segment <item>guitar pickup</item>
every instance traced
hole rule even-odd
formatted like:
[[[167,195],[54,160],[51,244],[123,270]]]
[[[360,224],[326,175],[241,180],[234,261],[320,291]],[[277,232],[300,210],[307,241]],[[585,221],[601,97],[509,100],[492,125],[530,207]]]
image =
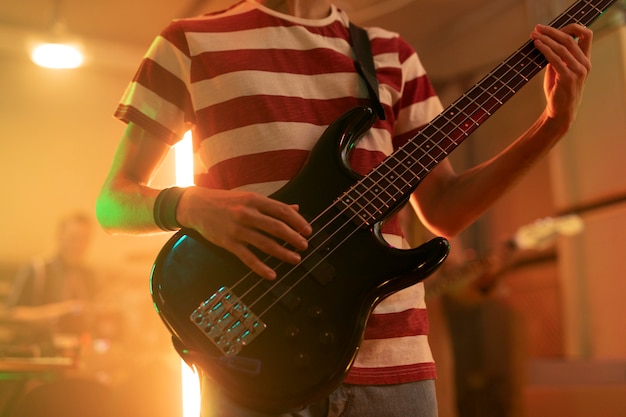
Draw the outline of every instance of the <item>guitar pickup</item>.
[[[280,304],[290,312],[295,312],[301,303],[301,299],[297,295],[290,291],[286,285],[282,284],[277,284],[273,282],[262,282],[260,285],[264,290],[270,292],[274,298],[278,300]]]
[[[312,252],[306,254],[302,263],[302,267],[323,286],[328,284],[336,277],[336,271],[332,264],[326,261],[323,256],[316,252]]]

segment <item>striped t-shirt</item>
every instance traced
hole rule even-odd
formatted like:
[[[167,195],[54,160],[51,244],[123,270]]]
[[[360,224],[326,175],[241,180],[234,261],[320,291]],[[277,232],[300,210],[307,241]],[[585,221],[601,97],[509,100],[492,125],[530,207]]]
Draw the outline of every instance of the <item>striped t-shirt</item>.
[[[254,191],[268,195],[276,191],[299,171],[316,141],[331,122],[351,108],[369,102],[367,88],[355,70],[346,14],[334,6],[329,17],[319,20],[302,19],[279,13],[250,0],[244,0],[225,11],[193,18],[175,20],[155,39],[117,109],[116,116],[126,122],[133,122],[173,145],[188,129],[193,131],[195,183],[205,187]],[[367,173],[441,111],[441,105],[414,50],[396,34],[377,28],[368,28],[386,120],[378,120],[352,151],[351,164],[356,173]],[[417,284],[392,295],[377,305],[369,320],[355,363],[345,382],[357,384],[386,384],[435,378],[434,362],[427,341],[428,326],[423,284]],[[396,219],[384,223],[384,236],[393,247],[406,247]]]

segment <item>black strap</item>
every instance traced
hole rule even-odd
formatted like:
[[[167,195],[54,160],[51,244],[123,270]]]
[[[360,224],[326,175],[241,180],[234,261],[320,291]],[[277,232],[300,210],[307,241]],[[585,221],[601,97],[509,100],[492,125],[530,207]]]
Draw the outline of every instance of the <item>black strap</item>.
[[[380,120],[385,120],[385,116],[384,109],[380,101],[378,85],[369,37],[366,30],[350,22],[350,34],[356,58],[355,67],[358,73],[364,78],[371,98],[373,102],[374,109],[377,115]]]

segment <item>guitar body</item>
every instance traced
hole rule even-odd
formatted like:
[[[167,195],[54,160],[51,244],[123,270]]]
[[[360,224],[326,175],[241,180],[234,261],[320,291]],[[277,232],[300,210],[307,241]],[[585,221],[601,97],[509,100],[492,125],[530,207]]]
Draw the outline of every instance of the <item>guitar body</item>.
[[[183,357],[196,364],[219,385],[223,392],[241,405],[268,412],[282,412],[301,407],[324,397],[336,388],[346,376],[356,356],[369,314],[378,302],[393,293],[423,280],[443,262],[448,253],[448,241],[437,238],[415,249],[403,250],[390,247],[380,235],[380,221],[370,226],[359,224],[335,201],[360,178],[348,166],[349,148],[372,124],[375,117],[368,107],[359,107],[350,111],[333,123],[321,137],[301,172],[271,197],[287,203],[298,203],[301,214],[311,222],[314,232],[298,266],[284,264],[273,258],[267,261],[279,274],[275,281],[267,281],[253,274],[232,254],[208,242],[192,231],[184,230],[175,234],[162,249],[155,263],[151,279],[153,301],[162,319],[173,335],[175,344]],[[399,202],[385,213],[385,218],[403,203]],[[240,332],[242,326],[249,330]]]

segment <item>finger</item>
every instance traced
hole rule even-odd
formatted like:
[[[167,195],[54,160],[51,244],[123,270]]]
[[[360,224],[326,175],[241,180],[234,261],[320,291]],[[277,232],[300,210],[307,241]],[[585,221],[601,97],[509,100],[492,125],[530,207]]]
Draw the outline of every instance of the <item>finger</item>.
[[[533,39],[538,40],[549,47],[564,61],[569,65],[573,67],[581,65],[589,72],[591,65],[590,60],[592,32],[588,29],[581,25],[575,24],[571,24],[561,29],[557,29],[549,26],[537,25],[535,31],[531,36]]]
[[[292,264],[297,264],[301,259],[299,254],[282,245],[272,238],[249,229],[243,229],[238,235],[238,241],[229,242],[224,245],[225,248],[235,254],[245,265],[264,278],[269,279],[274,279],[276,275],[275,271],[266,263],[270,257]],[[253,251],[248,248],[253,247],[269,256],[264,259],[260,259]]]
[[[269,246],[266,241],[276,242],[277,246],[287,244],[298,250],[302,251],[308,249],[308,242],[306,238],[283,222],[268,216],[257,216],[255,221],[251,217],[243,224],[245,227],[242,232],[245,233],[239,238],[263,250]]]
[[[308,246],[308,241],[303,237],[312,234],[312,229],[307,220],[303,217],[291,206],[278,202],[269,199],[268,202],[259,206],[258,209],[262,215],[254,219],[252,224],[248,224],[252,228],[257,228],[271,236],[275,237],[288,243],[300,250],[305,250]]]
[[[591,53],[591,47],[593,39],[593,31],[582,25],[578,24],[570,24],[561,29],[563,32],[575,38],[579,47],[585,56],[590,57]]]
[[[559,73],[564,74],[568,71],[572,71],[578,75],[584,77],[590,71],[591,67],[590,59],[582,50],[574,38],[560,31],[554,32],[540,29],[540,34],[533,37],[535,40],[535,45],[544,55],[548,61]]]
[[[292,264],[297,264],[301,259],[300,254],[292,250],[272,237],[264,235],[265,234],[249,229],[241,235],[241,240],[249,245],[254,247],[266,254],[285,262]]]
[[[570,53],[561,45],[549,45],[539,40],[536,41],[536,46],[544,55],[550,64],[561,77],[570,77],[571,74],[575,74],[575,78],[585,80],[591,68],[590,62],[585,57],[579,58],[575,57]]]
[[[223,247],[232,253],[245,265],[262,278],[272,280],[276,278],[276,272],[271,268],[260,260],[255,254],[244,245],[240,244],[235,244],[231,245],[227,244]]]
[[[560,29],[547,25],[537,24],[534,29],[534,33],[551,37],[561,43],[563,43],[570,38],[574,38],[576,40],[584,38],[591,39],[593,34],[591,30],[579,24],[569,24]]]
[[[549,63],[556,71],[558,73],[562,75],[567,73],[570,69],[570,67],[567,63],[567,61],[573,61],[573,59],[568,59],[564,52],[565,48],[548,40],[540,39],[535,39],[535,47],[542,53]]]
[[[243,227],[241,227],[233,233],[231,238],[215,239],[214,243],[235,255],[241,262],[255,273],[264,278],[269,279],[276,279],[276,273],[270,266],[265,263],[271,256],[283,261],[291,263],[296,263],[300,260],[300,256],[296,252],[291,253],[285,248],[281,248],[279,244],[268,237],[263,238],[253,236],[260,234]],[[249,248],[253,247],[265,253],[264,260],[260,259],[255,252]]]
[[[277,205],[273,204],[267,206],[267,214],[282,220],[289,225],[295,230],[302,235],[307,236],[312,233],[312,228],[308,222],[299,212],[299,205],[295,204],[291,204],[287,205],[279,202]]]

